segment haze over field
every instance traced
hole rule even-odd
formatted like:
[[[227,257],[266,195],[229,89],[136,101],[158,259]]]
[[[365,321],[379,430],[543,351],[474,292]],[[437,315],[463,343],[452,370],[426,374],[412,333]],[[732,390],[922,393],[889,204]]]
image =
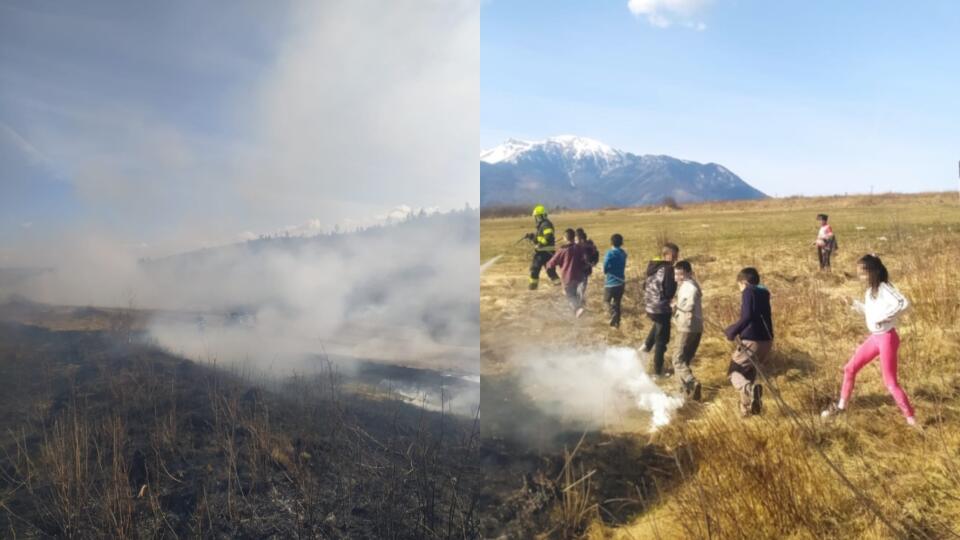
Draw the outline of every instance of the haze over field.
[[[477,250],[476,211],[460,209],[479,204],[473,157],[478,144],[475,111],[478,106],[478,3],[459,0],[425,5],[419,2],[283,2],[269,5],[243,1],[228,10],[181,1],[141,8],[114,1],[68,6],[34,2],[6,2],[0,8],[0,203],[0,298],[15,294],[54,304],[114,306],[210,313],[245,313],[257,326],[214,337],[214,317],[207,320],[207,355],[259,356],[272,366],[284,351],[315,352],[339,338],[341,352],[396,360],[427,359],[467,362],[459,368],[475,373]],[[155,335],[172,351],[196,351],[197,320]],[[388,225],[351,236],[329,234],[381,225]]]

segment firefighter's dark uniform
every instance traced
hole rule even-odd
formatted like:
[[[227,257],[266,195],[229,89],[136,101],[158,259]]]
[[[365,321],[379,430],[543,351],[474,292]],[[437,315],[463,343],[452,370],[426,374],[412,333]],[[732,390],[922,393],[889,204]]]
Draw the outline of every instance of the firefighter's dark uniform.
[[[544,266],[556,252],[555,237],[553,225],[545,215],[537,216],[537,229],[534,237],[532,240],[534,244],[534,252],[530,268],[529,289],[532,290],[538,288],[540,272]],[[555,269],[547,269],[546,272],[550,280],[555,284],[559,284],[559,277]]]

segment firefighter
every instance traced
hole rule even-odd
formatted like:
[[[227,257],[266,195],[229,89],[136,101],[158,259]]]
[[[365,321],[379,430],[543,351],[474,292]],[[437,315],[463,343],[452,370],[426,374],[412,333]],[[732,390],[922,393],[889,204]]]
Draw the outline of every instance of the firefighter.
[[[529,289],[533,290],[537,289],[541,270],[551,258],[556,251],[554,230],[553,225],[548,218],[544,205],[537,205],[533,210],[532,214],[536,223],[536,233],[527,233],[526,238],[534,244],[534,251],[530,268]],[[560,279],[555,269],[546,269],[547,275],[554,285],[560,285]]]

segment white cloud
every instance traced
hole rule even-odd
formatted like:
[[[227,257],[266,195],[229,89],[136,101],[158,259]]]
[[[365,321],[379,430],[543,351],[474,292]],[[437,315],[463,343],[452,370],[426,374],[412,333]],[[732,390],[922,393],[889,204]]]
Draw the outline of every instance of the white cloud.
[[[678,23],[684,27],[699,31],[706,30],[706,24],[701,21],[697,20],[697,16],[701,13],[712,0],[628,0],[628,8],[633,15],[639,17],[644,17],[653,27],[666,28]]]

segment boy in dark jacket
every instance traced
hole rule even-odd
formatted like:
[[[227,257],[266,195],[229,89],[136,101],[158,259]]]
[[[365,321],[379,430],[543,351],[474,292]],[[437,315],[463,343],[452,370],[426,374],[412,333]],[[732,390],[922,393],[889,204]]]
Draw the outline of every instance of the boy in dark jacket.
[[[589,239],[583,228],[577,228],[575,232],[576,236],[576,243],[583,246],[587,260],[589,265],[586,270],[586,275],[579,288],[578,292],[585,306],[587,286],[589,278],[592,273],[593,268],[599,261],[599,252],[593,241]]]
[[[653,323],[652,327],[641,350],[645,354],[654,351],[653,366],[653,371],[656,376],[664,376],[664,357],[670,337],[671,302],[676,292],[677,286],[675,279],[673,266],[679,255],[679,247],[672,243],[665,243],[661,251],[661,256],[649,261],[646,272],[644,295],[645,312]]]
[[[618,329],[621,319],[621,303],[625,288],[625,271],[627,259],[627,253],[622,249],[623,237],[619,234],[612,234],[611,239],[612,248],[605,254],[603,266],[605,277],[604,302],[609,307],[610,319],[610,326]]]
[[[759,414],[762,407],[762,385],[756,382],[757,372],[755,366],[762,366],[773,345],[773,326],[769,291],[760,282],[760,277],[756,268],[748,267],[741,270],[736,278],[741,292],[741,317],[724,331],[730,341],[740,338],[728,369],[728,376],[739,397],[741,415]]]
[[[586,276],[589,265],[586,250],[583,245],[575,243],[575,230],[567,229],[564,234],[568,243],[561,247],[545,265],[548,270],[560,268],[560,278],[563,284],[565,294],[577,318],[581,317],[584,312],[583,302],[578,290]]]

